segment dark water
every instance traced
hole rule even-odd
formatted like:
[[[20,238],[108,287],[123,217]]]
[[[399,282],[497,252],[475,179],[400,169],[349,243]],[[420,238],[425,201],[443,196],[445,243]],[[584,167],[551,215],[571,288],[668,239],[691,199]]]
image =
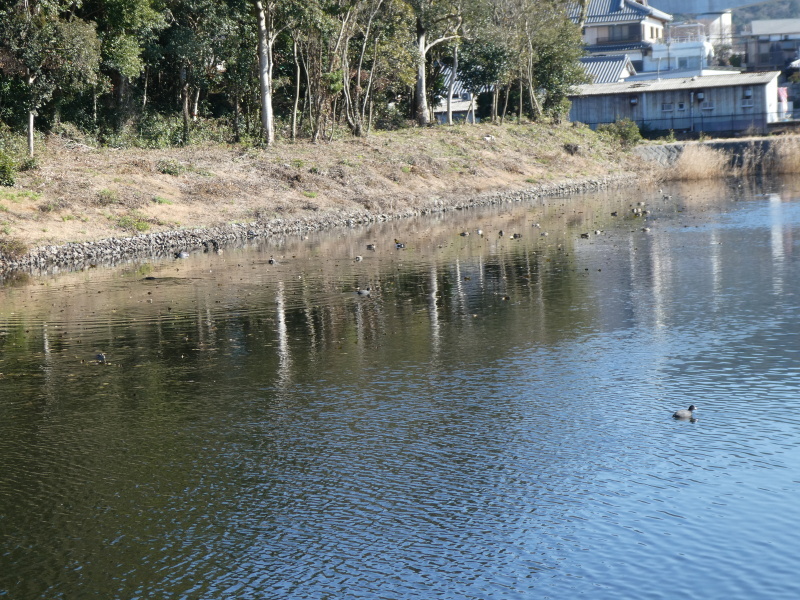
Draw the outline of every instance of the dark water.
[[[434,599],[543,598],[800,598],[800,554],[796,540],[800,509],[800,194],[790,182],[658,189],[495,209],[294,239],[175,261],[158,261],[6,283],[0,292],[0,594],[11,599],[138,598]],[[675,421],[671,413],[698,404],[697,422]],[[637,201],[646,201],[647,221],[631,212]],[[353,290],[368,286],[372,295],[359,297]]]

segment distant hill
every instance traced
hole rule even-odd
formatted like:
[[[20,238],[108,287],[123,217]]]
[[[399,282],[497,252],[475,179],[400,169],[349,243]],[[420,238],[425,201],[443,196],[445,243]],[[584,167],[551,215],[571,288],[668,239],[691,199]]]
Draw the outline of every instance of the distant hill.
[[[732,14],[732,18],[736,31],[739,31],[742,26],[754,20],[779,19],[800,18],[800,0],[769,0],[771,1],[752,6],[733,9]]]

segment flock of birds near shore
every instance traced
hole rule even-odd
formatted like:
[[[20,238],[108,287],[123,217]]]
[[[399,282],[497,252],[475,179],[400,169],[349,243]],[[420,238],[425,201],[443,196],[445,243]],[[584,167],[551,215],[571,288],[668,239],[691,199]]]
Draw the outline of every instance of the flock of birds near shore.
[[[639,201],[636,206],[632,207],[631,212],[634,217],[645,217],[649,214],[648,210],[644,209],[645,202]],[[215,239],[203,243],[205,247],[204,252],[212,250],[218,254],[222,254],[223,250]],[[191,255],[187,250],[182,250],[174,254],[174,259],[188,259]],[[406,248],[406,244],[396,239],[394,241],[394,247],[399,250]],[[366,244],[366,249],[370,251],[377,251],[377,244],[373,243]],[[508,238],[517,240],[522,238],[522,233],[512,233]],[[272,265],[277,264],[278,261],[271,255],[267,262]],[[580,233],[580,238],[587,239],[591,237],[589,232]],[[475,230],[475,234],[482,237],[484,236],[484,231],[480,228]],[[460,237],[468,237],[471,233],[465,230],[460,233]],[[354,257],[354,261],[359,262],[363,261],[363,256],[358,255]],[[505,237],[505,231],[501,229],[497,232],[499,237]],[[539,235],[546,238],[549,235],[548,231],[542,231]],[[643,226],[640,231],[647,232],[651,231],[650,227]],[[619,211],[613,211],[609,214],[613,217],[619,216]],[[596,229],[592,232],[596,235],[600,235],[604,231]],[[540,223],[533,223],[533,228],[541,228]],[[672,197],[664,194],[664,200]]]
[[[643,207],[647,204],[643,201],[639,201],[635,205],[631,205],[631,217],[646,217],[650,212]],[[205,252],[212,251],[222,255],[223,251],[217,240],[210,240],[203,243]],[[359,296],[372,296],[372,287],[359,288],[354,291]],[[175,259],[187,259],[192,255],[187,250],[181,250],[174,254]],[[395,238],[393,247],[398,250],[406,250],[406,244]],[[369,243],[365,245],[367,251],[375,251],[379,248],[376,243]],[[523,237],[521,233],[515,232],[508,235],[508,239],[518,240]],[[592,236],[591,232],[583,232],[579,234],[581,239],[588,239]],[[279,263],[274,256],[270,256],[267,262],[271,265],[275,265]],[[478,236],[485,237],[484,231],[478,227],[473,233]],[[365,259],[361,254],[353,257],[353,262],[361,262]],[[497,231],[498,238],[506,238],[506,232],[502,229]],[[461,237],[471,236],[471,231],[465,230],[460,232]],[[543,238],[549,236],[548,231],[542,231],[538,234]],[[650,232],[650,227],[644,226],[640,228],[642,232]],[[595,229],[592,234],[599,235],[605,232],[599,229]],[[609,216],[619,217],[619,211],[612,211]],[[536,229],[541,229],[540,223],[536,222],[531,225]],[[667,200],[672,196],[664,194],[662,199]],[[156,279],[151,277],[149,279]]]
[[[679,409],[672,414],[673,419],[695,422],[694,412],[699,409],[693,404],[686,409]],[[631,213],[635,217],[648,215],[649,211],[644,210],[645,202],[639,202],[631,208]],[[216,241],[205,242],[205,252],[212,250],[217,253],[222,253],[222,249]],[[96,354],[95,363],[101,365],[107,365],[112,364],[108,361],[105,353],[101,352]],[[359,287],[355,291],[356,295],[364,297],[372,295],[372,288],[368,286],[363,288]],[[176,259],[186,259],[190,257],[190,252],[183,250],[174,254]],[[396,250],[405,250],[406,244],[396,238],[393,245]],[[374,243],[368,243],[365,249],[369,251],[376,251],[379,247]],[[522,238],[522,234],[515,232],[508,236],[509,239],[518,240]],[[271,265],[279,264],[274,256],[270,256],[267,262]],[[485,237],[485,232],[479,228],[474,231],[476,236]],[[361,255],[357,255],[353,258],[353,262],[362,262],[365,258]],[[581,239],[587,239],[591,237],[589,232],[584,232],[579,234]],[[498,237],[502,238],[506,237],[506,232],[500,228],[497,233]],[[471,232],[465,230],[460,232],[461,237],[471,236]],[[549,235],[547,231],[542,231],[538,234],[544,238]],[[620,216],[618,211],[614,211],[609,214],[613,217]],[[540,223],[533,223],[532,228],[541,229]],[[641,227],[642,232],[650,232],[650,227]],[[603,230],[593,230],[595,235],[603,234]],[[152,276],[145,279],[157,279]],[[665,194],[664,199],[671,198]]]

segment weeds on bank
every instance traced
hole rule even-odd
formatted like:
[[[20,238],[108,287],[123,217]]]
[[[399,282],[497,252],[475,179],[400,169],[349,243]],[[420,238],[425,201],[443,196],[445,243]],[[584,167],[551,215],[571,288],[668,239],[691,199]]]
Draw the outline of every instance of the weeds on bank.
[[[123,216],[119,217],[116,222],[117,227],[126,231],[134,233],[142,233],[148,231],[150,228],[150,223],[147,221],[145,216],[134,212]]]
[[[0,255],[13,259],[19,258],[27,254],[29,249],[26,243],[16,238],[5,238],[0,240]]]

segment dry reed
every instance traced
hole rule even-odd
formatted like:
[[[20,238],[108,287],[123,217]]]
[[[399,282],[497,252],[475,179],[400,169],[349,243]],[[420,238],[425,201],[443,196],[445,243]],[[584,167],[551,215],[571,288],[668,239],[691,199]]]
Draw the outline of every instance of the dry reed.
[[[779,174],[795,174],[800,173],[800,138],[796,137],[782,137],[774,140],[764,158],[764,168],[767,172]]]
[[[669,175],[669,179],[684,180],[697,180],[722,177],[730,173],[730,158],[725,152],[713,149],[701,144],[688,144],[684,148],[682,153],[675,163]]]

